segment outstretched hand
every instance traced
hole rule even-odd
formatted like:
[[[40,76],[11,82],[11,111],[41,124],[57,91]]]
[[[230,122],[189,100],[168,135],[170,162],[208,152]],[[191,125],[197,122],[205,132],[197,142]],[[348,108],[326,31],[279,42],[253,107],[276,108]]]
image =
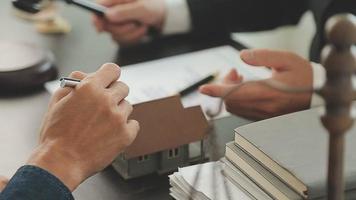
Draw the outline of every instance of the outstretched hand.
[[[305,109],[309,108],[311,99],[311,93],[301,93],[297,94],[289,93],[285,93],[269,87],[262,84],[260,80],[255,83],[250,83],[243,86],[238,90],[229,95],[225,100],[226,109],[230,112],[236,115],[255,120],[264,119]],[[282,51],[277,51],[262,49],[258,49],[254,50],[243,50],[240,55],[242,60],[246,63],[253,66],[266,66],[272,70],[272,75],[271,79],[285,84],[289,86],[298,87],[308,87],[312,88],[313,80],[312,68],[310,62],[293,53]],[[232,70],[225,78],[221,84],[208,84],[201,87],[199,92],[214,97],[222,97],[235,85],[241,82],[243,78],[238,73],[236,70]]]

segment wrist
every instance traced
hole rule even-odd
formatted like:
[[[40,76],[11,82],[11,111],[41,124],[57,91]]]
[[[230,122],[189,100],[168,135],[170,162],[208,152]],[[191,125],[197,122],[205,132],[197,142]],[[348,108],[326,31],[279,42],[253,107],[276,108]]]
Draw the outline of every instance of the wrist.
[[[85,168],[80,165],[80,163],[76,162],[69,153],[66,153],[62,148],[57,145],[53,144],[46,144],[44,143],[37,147],[26,164],[36,166],[43,169],[47,171],[56,177],[63,182],[70,191],[74,191],[79,185],[83,181],[88,177]]]

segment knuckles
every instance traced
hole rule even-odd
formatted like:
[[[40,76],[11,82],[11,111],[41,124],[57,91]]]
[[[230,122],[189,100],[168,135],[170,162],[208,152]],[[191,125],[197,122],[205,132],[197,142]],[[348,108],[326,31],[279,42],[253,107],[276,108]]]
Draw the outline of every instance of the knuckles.
[[[119,83],[120,85],[120,89],[121,89],[123,94],[124,94],[125,97],[128,96],[128,95],[130,91],[129,86],[126,84],[120,81]]]
[[[120,73],[120,67],[117,65],[113,63],[106,63],[102,65],[103,70],[104,69],[108,69],[106,70],[113,71],[111,72],[117,74]]]
[[[77,88],[77,91],[82,92],[84,92],[88,94],[92,94],[96,92],[97,90],[97,86],[93,83],[92,79],[94,78],[91,76],[88,77],[79,84]]]
[[[114,118],[113,118],[115,123],[121,123],[119,124],[126,123],[126,116],[123,116],[125,115],[121,112],[116,112],[118,113],[114,114]]]
[[[75,71],[71,72],[69,76],[73,78],[75,78],[82,77],[84,73],[80,71]]]

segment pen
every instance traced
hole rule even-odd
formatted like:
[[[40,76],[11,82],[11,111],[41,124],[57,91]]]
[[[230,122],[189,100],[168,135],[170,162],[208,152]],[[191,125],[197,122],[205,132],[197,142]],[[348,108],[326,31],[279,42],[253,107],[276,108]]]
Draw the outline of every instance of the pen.
[[[66,3],[76,5],[80,7],[95,13],[96,15],[100,16],[104,16],[105,12],[107,8],[103,6],[93,2],[91,2],[87,0],[64,0]]]
[[[182,90],[178,93],[180,96],[184,96],[194,91],[200,87],[202,85],[210,82],[216,78],[218,74],[219,73],[215,73],[203,78],[195,83]],[[60,77],[60,87],[64,88],[65,87],[71,87],[73,88],[80,83],[81,80],[77,79],[70,78],[66,77],[62,77],[61,79]]]
[[[24,11],[30,13],[35,14],[46,8],[47,3],[42,3],[42,1],[36,0],[30,0],[32,1],[26,0],[12,0],[12,3],[14,7],[22,11]],[[90,1],[86,0],[61,0],[68,4],[72,4],[92,12],[99,16],[104,16],[107,8],[106,7]]]
[[[64,77],[63,77],[59,79],[60,83],[60,87],[63,88],[67,87],[71,87],[73,88],[81,82],[81,80],[77,79],[70,78]]]
[[[210,82],[214,80],[218,75],[218,73],[213,73],[215,74],[212,74],[204,78],[189,86],[179,92],[178,94],[183,97],[183,96],[187,95],[196,90],[202,85]]]

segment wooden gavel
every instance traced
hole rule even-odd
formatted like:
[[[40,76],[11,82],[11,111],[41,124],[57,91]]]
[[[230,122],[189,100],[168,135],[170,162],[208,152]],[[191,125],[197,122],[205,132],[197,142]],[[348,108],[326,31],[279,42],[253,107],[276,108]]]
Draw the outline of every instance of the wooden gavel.
[[[355,53],[356,35],[356,17],[350,14],[342,14],[331,17],[326,24],[326,36],[329,44],[325,46],[322,52],[322,63],[326,70],[326,82],[320,93],[325,101],[326,114],[321,119],[322,123],[329,133],[328,181],[328,199],[335,200],[340,200],[344,198],[344,178],[343,174],[344,164],[345,134],[353,124],[353,119],[351,115],[352,103],[354,99],[355,93],[352,83],[352,77],[356,72],[356,57]]]

